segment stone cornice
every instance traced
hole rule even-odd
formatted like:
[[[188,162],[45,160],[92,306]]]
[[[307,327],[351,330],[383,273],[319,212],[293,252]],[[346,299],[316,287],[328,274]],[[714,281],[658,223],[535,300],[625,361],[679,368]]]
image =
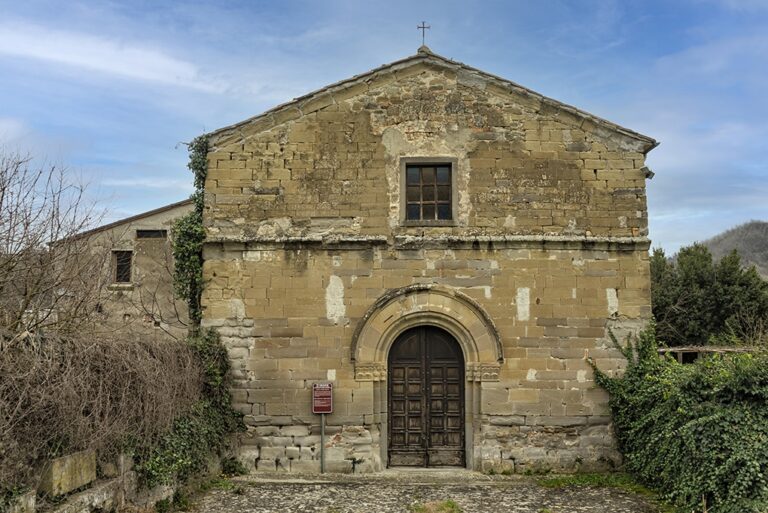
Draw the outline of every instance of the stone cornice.
[[[345,246],[361,246],[366,247],[387,245],[395,249],[447,248],[474,249],[478,244],[491,245],[500,249],[507,248],[534,249],[538,248],[559,249],[639,250],[648,250],[651,242],[647,237],[586,236],[552,235],[397,235],[390,237],[383,235],[352,236],[346,235],[334,235],[316,236],[256,237],[252,238],[217,236],[206,238],[207,245],[220,244],[231,250],[288,248],[302,246],[340,247]]]

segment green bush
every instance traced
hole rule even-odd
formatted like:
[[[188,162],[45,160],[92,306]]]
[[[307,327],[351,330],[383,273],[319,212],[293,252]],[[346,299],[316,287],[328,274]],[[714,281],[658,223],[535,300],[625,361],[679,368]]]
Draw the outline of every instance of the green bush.
[[[624,377],[612,378],[595,368],[597,382],[609,392],[615,431],[628,470],[643,483],[660,491],[665,498],[688,511],[701,511],[707,506],[709,513],[748,513],[766,512],[768,503],[768,361],[767,354],[734,354],[706,357],[691,365],[683,365],[670,358],[658,356],[653,325],[622,349],[629,362]]]

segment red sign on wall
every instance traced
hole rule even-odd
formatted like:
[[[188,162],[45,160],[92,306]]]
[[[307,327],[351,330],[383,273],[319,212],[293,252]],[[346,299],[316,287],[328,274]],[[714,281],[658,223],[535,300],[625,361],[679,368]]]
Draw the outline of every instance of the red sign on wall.
[[[314,383],[312,389],[312,412],[316,414],[329,414],[333,412],[332,383]]]

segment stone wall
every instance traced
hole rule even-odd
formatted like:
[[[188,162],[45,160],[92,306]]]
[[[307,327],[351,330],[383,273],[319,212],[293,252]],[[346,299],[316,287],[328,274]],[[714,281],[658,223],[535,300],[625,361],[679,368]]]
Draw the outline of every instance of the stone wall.
[[[504,81],[426,52],[339,84],[212,135],[206,191],[206,223],[204,323],[217,328],[229,350],[235,372],[234,398],[250,429],[242,439],[242,459],[254,469],[317,471],[319,419],[309,412],[312,382],[334,381],[336,408],[328,420],[332,436],[326,447],[335,471],[371,471],[386,466],[386,345],[408,319],[444,327],[461,343],[467,365],[466,410],[468,466],[479,469],[548,467],[563,469],[607,467],[619,460],[609,428],[606,394],[595,387],[587,356],[611,373],[623,368],[622,356],[608,343],[606,329],[637,330],[650,315],[644,155],[655,141]],[[450,158],[454,164],[454,222],[449,226],[404,226],[401,187],[404,158]],[[386,304],[388,314],[377,317],[373,311],[396,290],[407,291]]]
[[[206,270],[210,279],[205,293],[206,325],[217,326],[231,355],[236,382],[233,392],[236,408],[243,412],[250,431],[242,440],[248,463],[262,469],[318,469],[319,419],[310,413],[311,383],[330,379],[336,383],[334,414],[328,417],[332,435],[328,455],[334,469],[382,468],[382,455],[377,449],[383,411],[375,406],[373,381],[362,381],[356,375],[351,346],[354,331],[361,318],[383,292],[416,283],[456,287],[480,305],[494,321],[502,342],[504,359],[496,381],[481,382],[479,404],[471,422],[475,422],[475,463],[483,468],[516,464],[518,469],[537,464],[566,469],[618,462],[609,428],[606,393],[596,388],[586,358],[591,356],[601,368],[611,372],[623,368],[624,360],[607,339],[606,327],[612,326],[620,337],[623,329],[638,327],[649,314],[647,252],[621,250],[545,249],[531,250],[484,244],[482,249],[401,250],[385,247],[342,249],[327,247],[280,249],[230,243],[207,247]]]

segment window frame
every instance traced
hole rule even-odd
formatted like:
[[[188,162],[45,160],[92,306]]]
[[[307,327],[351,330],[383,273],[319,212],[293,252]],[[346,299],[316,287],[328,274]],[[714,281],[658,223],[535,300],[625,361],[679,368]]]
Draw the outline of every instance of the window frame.
[[[113,270],[112,275],[112,283],[115,285],[127,285],[133,283],[133,250],[112,250],[112,257]],[[118,254],[126,254],[129,256],[128,265],[128,281],[118,280]]]
[[[404,157],[400,159],[399,167],[400,179],[400,224],[403,226],[437,226],[435,227],[446,226],[450,227],[457,225],[457,203],[458,199],[457,189],[458,159],[454,157],[438,156],[433,157]],[[413,220],[407,219],[407,166],[416,165],[423,167],[430,166],[449,166],[451,175],[450,184],[451,188],[450,201],[451,219],[440,220],[440,219],[428,220],[423,219]]]

